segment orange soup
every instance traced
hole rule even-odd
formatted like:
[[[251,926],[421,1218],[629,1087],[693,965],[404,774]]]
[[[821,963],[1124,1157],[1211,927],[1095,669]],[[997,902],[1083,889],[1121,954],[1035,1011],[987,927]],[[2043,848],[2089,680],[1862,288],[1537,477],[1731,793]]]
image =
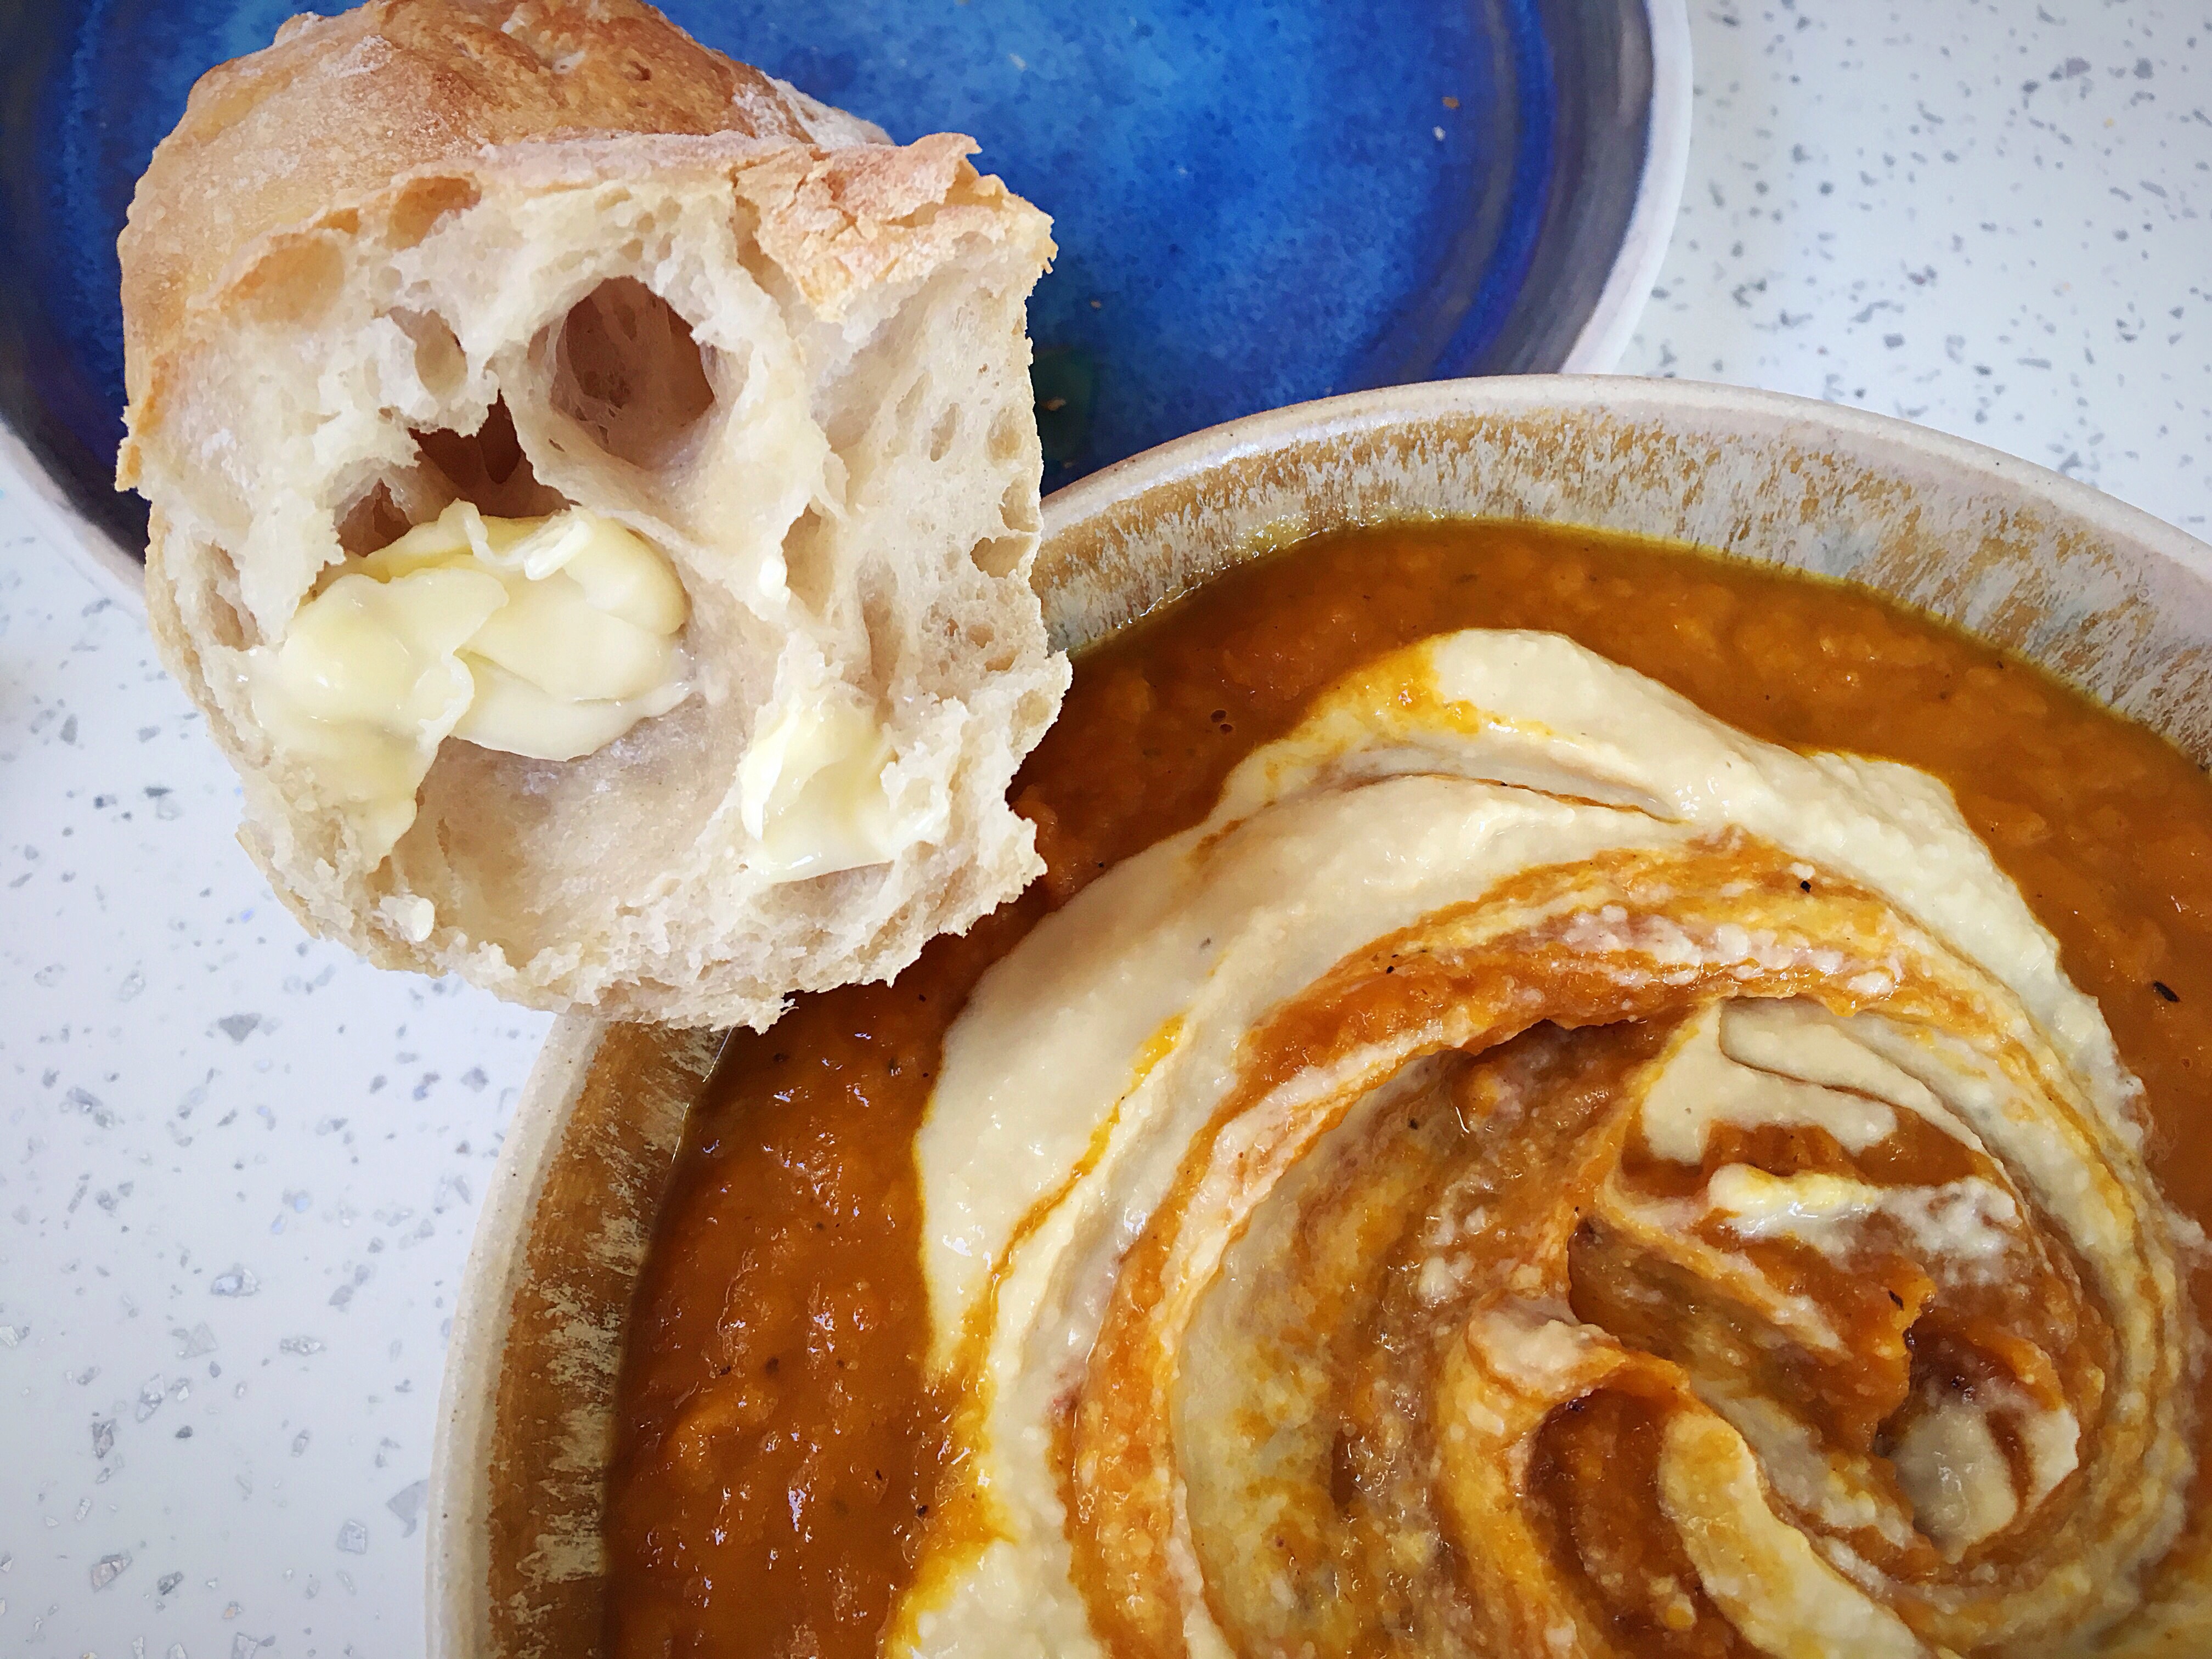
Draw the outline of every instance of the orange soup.
[[[2190,1217],[2212,1215],[2212,1161],[2199,1152],[2200,1084],[2212,1053],[2212,785],[2173,748],[2013,658],[1865,592],[1673,547],[1565,528],[1482,523],[1387,526],[1323,537],[1229,572],[1079,657],[1066,707],[1014,786],[1015,806],[1036,825],[1045,878],[963,939],[939,939],[896,981],[806,998],[766,1035],[738,1034],[690,1121],[630,1316],[609,1499],[606,1650],[611,1655],[872,1655],[925,1531],[963,1500],[951,1426],[959,1401],[932,1394],[914,1139],[939,1069],[941,1039],[983,970],[1106,868],[1206,817],[1232,765],[1285,730],[1322,686],[1396,646],[1468,627],[1553,630],[1662,684],[1747,735],[1803,750],[1843,750],[1905,762],[1939,777],[2060,946],[2065,973],[2100,1004],[2125,1062],[2142,1079],[2154,1128],[2148,1158],[2169,1200]],[[1529,1480],[1585,1559],[1669,1583],[1680,1570],[1663,1546],[1582,1500],[1594,1474],[1646,1481],[1654,1442],[1630,1395],[1547,1426]],[[1625,1604],[1616,1627],[1627,1650],[1738,1651],[1685,1612],[1679,1627]],[[1633,1061],[1639,1038],[1575,1060],[1595,1075]]]

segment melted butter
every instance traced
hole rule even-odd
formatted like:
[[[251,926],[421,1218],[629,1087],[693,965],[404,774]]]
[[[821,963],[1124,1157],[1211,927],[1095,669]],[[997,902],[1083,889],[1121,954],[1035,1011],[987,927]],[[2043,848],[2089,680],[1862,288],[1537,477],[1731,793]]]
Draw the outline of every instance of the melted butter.
[[[248,686],[257,719],[280,750],[306,767],[344,812],[368,855],[380,860],[414,821],[416,791],[447,737],[541,760],[570,760],[597,750],[688,695],[678,638],[688,615],[683,587],[664,556],[623,526],[578,507],[544,519],[486,519],[468,501],[455,501],[436,520],[326,576],[295,617],[281,644],[249,653]],[[410,939],[424,939],[435,918],[418,905],[394,921]]]
[[[252,653],[251,690],[256,716],[276,747],[311,769],[321,787],[336,799],[368,850],[381,858],[414,819],[415,793],[437,747],[465,713],[474,691],[468,671],[456,656],[460,646],[505,600],[504,589],[488,572],[428,567],[386,583],[362,574],[343,574],[302,609],[281,646]]]
[[[854,702],[824,699],[778,702],[763,711],[753,743],[738,767],[740,814],[744,828],[760,842],[752,866],[778,881],[802,879],[886,862],[903,848],[933,832],[925,815],[895,810],[885,776],[894,750],[878,724]]]

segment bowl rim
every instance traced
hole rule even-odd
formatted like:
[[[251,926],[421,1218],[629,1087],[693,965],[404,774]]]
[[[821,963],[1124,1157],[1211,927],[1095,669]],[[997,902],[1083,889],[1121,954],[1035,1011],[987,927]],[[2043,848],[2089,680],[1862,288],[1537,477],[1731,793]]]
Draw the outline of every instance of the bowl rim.
[[[571,1012],[557,1015],[516,1099],[471,1238],[454,1298],[435,1414],[425,1525],[427,1653],[434,1657],[471,1653],[475,1594],[487,1575],[485,1480],[471,1474],[488,1474],[496,1401],[493,1387],[460,1387],[463,1373],[491,1379],[507,1332],[514,1284],[520,1270],[544,1180],[587,1077],[590,1062],[614,1022],[599,1016]]]
[[[1194,478],[1230,459],[1320,440],[1340,440],[1443,416],[1598,413],[1621,420],[1715,416],[1755,422],[1769,430],[1825,428],[1853,441],[1857,453],[1886,451],[2013,494],[2028,492],[2115,538],[2138,542],[2201,577],[2212,581],[2212,544],[2091,484],[2001,450],[1896,416],[1794,394],[1721,382],[1593,373],[1489,377],[1415,383],[1348,393],[1253,414],[1168,442],[1076,480],[1044,499],[1041,538],[1048,540],[1148,489]]]
[[[1686,0],[1644,0],[1649,40],[1650,76],[1644,158],[1636,194],[1620,248],[1599,296],[1557,373],[1563,375],[1614,373],[1645,310],[1663,265],[1686,181],[1693,112],[1692,55]]]
[[[1723,423],[1736,437],[1830,434],[1865,467],[1925,476],[1932,471],[1955,485],[2049,506],[2086,523],[2097,536],[2135,545],[2212,588],[2212,544],[2089,485],[1990,447],[1891,416],[1776,392],[1709,383],[1602,375],[1531,375],[1414,384],[1354,393],[1255,414],[1170,442],[1096,472],[1056,492],[1043,503],[1042,542],[1078,532],[1152,491],[1188,486],[1240,458],[1322,442],[1335,443],[1451,416],[1597,414],[1614,422],[1655,421],[1694,430]],[[586,1012],[560,1015],[517,1102],[457,1289],[432,1452],[428,1528],[428,1652],[435,1658],[474,1654],[475,1614],[484,1582],[486,1503],[495,1386],[520,1262],[547,1165],[557,1148],[595,1053],[615,1023]]]

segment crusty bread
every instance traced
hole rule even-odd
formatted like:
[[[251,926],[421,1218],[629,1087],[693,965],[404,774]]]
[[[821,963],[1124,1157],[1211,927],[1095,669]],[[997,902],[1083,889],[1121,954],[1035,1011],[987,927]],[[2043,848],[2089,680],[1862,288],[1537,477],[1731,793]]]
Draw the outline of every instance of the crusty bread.
[[[268,50],[210,72],[140,184],[121,242],[130,408],[118,479],[153,502],[147,581],[155,638],[245,781],[241,841],[300,919],[385,965],[459,975],[513,1000],[691,1024],[768,1024],[793,992],[895,974],[937,933],[963,930],[1039,872],[1031,830],[1004,801],[1012,772],[1052,719],[1066,680],[1028,581],[1038,522],[1039,448],[1030,408],[1024,302],[1052,252],[1045,216],[966,162],[970,140],[942,134],[907,145],[706,49],[633,0],[383,0],[337,18],[294,18]],[[374,862],[324,789],[258,726],[246,683],[248,650],[277,642],[325,568],[380,546],[459,496],[513,516],[579,504],[623,523],[667,554],[687,590],[692,696],[592,755],[547,763],[447,740],[420,789],[418,816],[387,859]],[[752,868],[736,781],[763,709],[819,691],[873,711],[896,756],[885,781],[933,812],[931,833],[885,864],[781,882]]]

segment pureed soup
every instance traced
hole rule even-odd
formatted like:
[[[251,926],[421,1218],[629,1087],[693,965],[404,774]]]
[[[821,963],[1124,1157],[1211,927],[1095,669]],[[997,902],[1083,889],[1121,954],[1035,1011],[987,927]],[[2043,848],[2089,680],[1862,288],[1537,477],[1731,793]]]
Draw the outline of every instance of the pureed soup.
[[[613,1653],[1188,1652],[1194,1631],[1240,1652],[1765,1652],[1818,1630],[1858,1653],[1998,1650],[2113,1622],[2194,1570],[2203,1546],[2193,1356],[2206,1291],[2184,1217],[2212,1209],[2212,1165],[2189,1148],[2212,1022],[2212,787],[2177,750],[2013,659],[1865,592],[1660,544],[1553,527],[1486,523],[1388,527],[1324,537],[1224,574],[1081,657],[1065,709],[1015,786],[1049,872],[1025,896],[884,985],[807,998],[767,1035],[739,1034],[690,1121],[630,1318],[610,1505],[607,1650]],[[2153,1129],[2136,1156],[2130,1072]]]

